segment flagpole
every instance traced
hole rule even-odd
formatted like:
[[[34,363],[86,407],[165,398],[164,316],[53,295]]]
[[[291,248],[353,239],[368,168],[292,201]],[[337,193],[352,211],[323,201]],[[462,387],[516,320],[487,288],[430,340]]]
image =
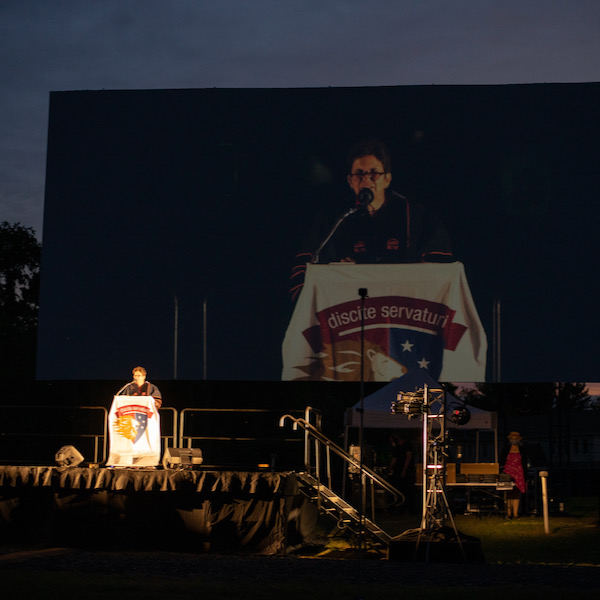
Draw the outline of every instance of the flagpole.
[[[363,523],[366,507],[366,498],[365,479],[363,471],[364,453],[364,389],[365,385],[364,376],[364,367],[365,323],[365,302],[368,292],[366,288],[360,288],[358,292],[361,299],[361,330],[360,385],[360,423],[359,428],[360,476],[360,491],[361,499],[360,503],[361,509],[360,520],[359,543],[359,551],[362,552],[364,541],[364,528]]]

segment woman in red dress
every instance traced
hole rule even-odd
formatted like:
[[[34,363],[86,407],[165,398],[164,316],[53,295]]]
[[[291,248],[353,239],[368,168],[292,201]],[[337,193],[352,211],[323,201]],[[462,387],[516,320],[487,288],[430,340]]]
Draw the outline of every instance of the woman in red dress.
[[[507,519],[519,518],[519,512],[521,496],[526,492],[527,486],[526,480],[527,468],[528,463],[525,451],[521,443],[522,441],[521,435],[517,432],[512,432],[507,436],[509,444],[504,451],[501,458],[502,471],[511,476],[514,486],[512,490],[507,493]]]

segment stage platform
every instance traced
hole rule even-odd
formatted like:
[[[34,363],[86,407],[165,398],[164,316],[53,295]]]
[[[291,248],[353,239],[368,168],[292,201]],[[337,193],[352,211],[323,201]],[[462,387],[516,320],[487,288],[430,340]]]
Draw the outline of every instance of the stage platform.
[[[130,547],[150,547],[198,551],[248,551],[265,554],[284,553],[288,545],[310,537],[316,519],[304,497],[300,494],[296,474],[292,472],[170,469],[36,466],[0,465],[0,528],[6,539],[64,543],[68,545]]]

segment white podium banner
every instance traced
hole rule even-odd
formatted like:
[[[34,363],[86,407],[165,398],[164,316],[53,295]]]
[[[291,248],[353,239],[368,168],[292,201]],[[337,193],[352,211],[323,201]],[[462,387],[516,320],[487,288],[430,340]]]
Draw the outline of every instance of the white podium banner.
[[[360,381],[361,329],[364,319],[364,381],[390,381],[413,369],[425,369],[433,379],[446,382],[472,382],[485,381],[487,339],[472,298],[462,263],[456,262],[448,264],[429,263],[382,265],[331,264],[327,265],[307,265],[305,283],[287,329],[282,348],[283,360],[282,380]],[[363,314],[359,288],[367,288]]]
[[[160,434],[160,420],[153,396],[136,396],[116,395],[113,400],[109,415],[109,456],[107,462],[107,466],[157,466],[160,462],[161,445]]]

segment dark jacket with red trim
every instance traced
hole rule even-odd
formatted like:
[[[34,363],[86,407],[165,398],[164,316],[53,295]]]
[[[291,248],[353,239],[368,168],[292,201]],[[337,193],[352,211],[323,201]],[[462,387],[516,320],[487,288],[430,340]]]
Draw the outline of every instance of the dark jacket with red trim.
[[[151,396],[154,398],[157,409],[162,407],[162,396],[160,391],[157,386],[146,380],[140,387],[134,382],[130,383],[119,392],[120,395],[137,396]]]
[[[373,216],[369,216],[365,209],[351,215],[342,222],[332,237],[319,253],[319,263],[338,262],[345,258],[351,258],[357,263],[384,263],[454,262],[450,239],[442,223],[429,209],[394,192],[388,191],[386,195],[386,202]],[[303,251],[297,254],[291,280],[291,294],[296,298],[303,284],[306,264],[311,261],[315,252],[334,226],[336,219],[331,216],[320,216],[309,233],[303,244]]]

